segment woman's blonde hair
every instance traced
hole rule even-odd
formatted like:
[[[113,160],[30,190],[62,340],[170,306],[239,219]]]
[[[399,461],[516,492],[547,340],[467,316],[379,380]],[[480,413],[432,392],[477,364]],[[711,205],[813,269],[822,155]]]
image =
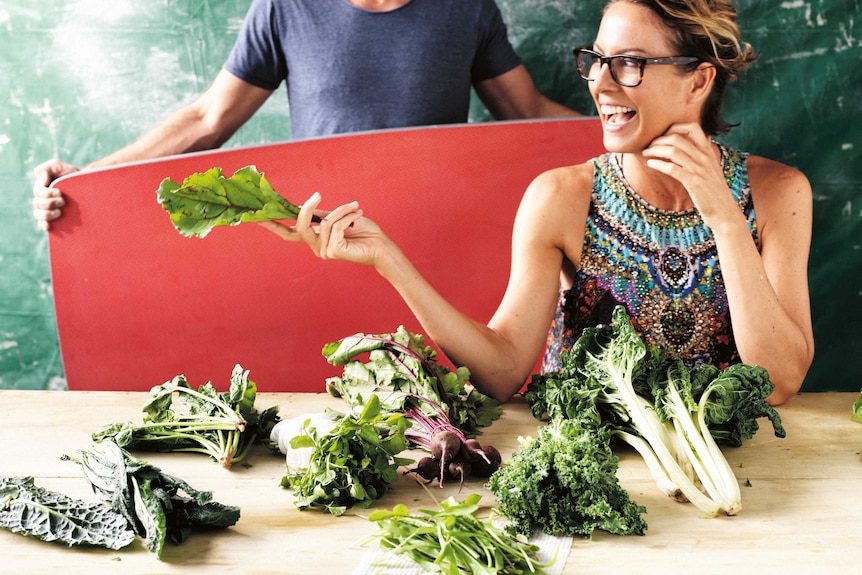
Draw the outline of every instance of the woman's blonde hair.
[[[737,10],[730,0],[608,0],[606,7],[616,2],[625,1],[648,8],[662,20],[670,32],[670,39],[676,51],[675,55],[696,57],[700,60],[690,66],[691,71],[704,62],[712,64],[716,70],[715,81],[702,113],[701,122],[704,131],[710,135],[724,134],[737,124],[730,124],[723,118],[724,96],[727,84],[738,79],[744,71],[757,57],[751,45],[741,40],[737,19]]]

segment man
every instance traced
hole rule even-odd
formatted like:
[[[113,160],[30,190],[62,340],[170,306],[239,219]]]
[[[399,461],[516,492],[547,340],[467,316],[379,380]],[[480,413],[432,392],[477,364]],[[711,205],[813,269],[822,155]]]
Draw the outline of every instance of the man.
[[[209,88],[194,101],[127,146],[86,166],[90,168],[221,147],[262,105],[285,80],[290,104],[292,138],[301,138],[376,129],[467,122],[471,86],[496,120],[577,115],[573,111],[542,96],[509,42],[500,12],[493,0],[254,0],[230,57]],[[80,169],[55,158],[35,168],[34,216],[42,230],[61,215],[64,202],[59,190],[46,187],[57,178]]]

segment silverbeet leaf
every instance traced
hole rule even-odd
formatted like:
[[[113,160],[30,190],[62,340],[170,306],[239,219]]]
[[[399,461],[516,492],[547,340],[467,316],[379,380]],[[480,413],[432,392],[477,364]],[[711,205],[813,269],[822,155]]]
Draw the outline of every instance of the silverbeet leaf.
[[[170,215],[171,221],[179,233],[188,237],[205,237],[215,226],[233,226],[242,223],[286,219],[296,220],[300,208],[279,195],[264,176],[255,166],[247,166],[238,170],[229,179],[224,176],[221,169],[216,167],[205,172],[192,174],[180,184],[168,178],[163,180],[157,192],[158,201]]]
[[[71,546],[79,545],[104,547],[116,550],[126,547],[135,539],[135,533],[124,517],[101,502],[89,502],[73,499],[63,494],[46,490],[35,485],[33,477],[12,477],[0,476],[0,526],[13,532],[38,538],[50,542],[56,541]]]

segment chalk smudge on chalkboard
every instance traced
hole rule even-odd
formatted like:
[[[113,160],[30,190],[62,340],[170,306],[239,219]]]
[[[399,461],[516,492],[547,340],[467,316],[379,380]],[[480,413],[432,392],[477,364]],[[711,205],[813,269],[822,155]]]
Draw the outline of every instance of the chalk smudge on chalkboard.
[[[17,347],[18,345],[17,341],[0,341],[0,351],[2,351]]]
[[[200,77],[207,75],[199,67],[199,51],[208,47],[185,27],[163,27],[158,5],[152,10],[132,0],[117,0],[111,3],[111,10],[106,10],[97,2],[80,0],[65,6],[63,17],[50,32],[55,54],[61,54],[63,59],[57,66],[61,73],[69,75],[68,86],[77,93],[80,104],[103,118],[106,123],[117,125],[133,137],[144,132],[168,112],[193,99],[202,89]],[[161,27],[159,43],[152,41],[154,27]]]

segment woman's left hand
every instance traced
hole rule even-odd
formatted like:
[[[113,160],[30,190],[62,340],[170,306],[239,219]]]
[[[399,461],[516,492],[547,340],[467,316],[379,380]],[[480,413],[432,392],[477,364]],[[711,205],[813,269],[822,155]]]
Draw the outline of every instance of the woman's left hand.
[[[696,208],[707,225],[712,227],[719,222],[723,214],[731,214],[738,215],[738,208],[731,210],[735,205],[724,176],[721,163],[715,146],[699,125],[692,123],[672,125],[662,136],[656,137],[643,152],[648,166],[677,180],[686,188]]]

